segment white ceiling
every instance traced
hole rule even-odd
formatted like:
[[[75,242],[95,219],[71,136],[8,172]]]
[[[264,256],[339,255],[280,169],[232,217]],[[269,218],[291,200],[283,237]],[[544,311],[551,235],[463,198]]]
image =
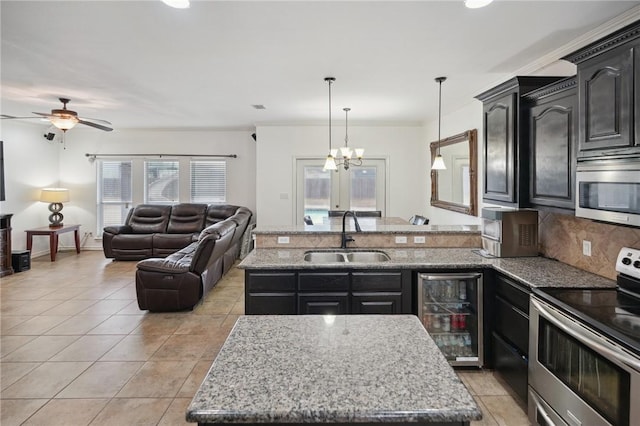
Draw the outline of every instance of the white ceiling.
[[[303,1],[283,2],[261,1],[192,1],[191,9],[175,10],[158,1],[0,1],[2,49],[1,54],[1,113],[18,116],[60,108],[57,97],[71,97],[70,107],[82,116],[110,120],[115,128],[251,128],[257,124],[327,122],[328,91],[324,76],[337,77],[333,87],[333,115],[339,121],[343,116],[342,107],[351,107],[350,122],[420,122],[437,117],[437,75],[449,77],[443,85],[443,114],[470,101],[476,95],[507,78],[560,58],[559,48],[571,42],[578,47],[596,29],[619,27],[640,16],[640,1],[521,1],[497,0],[484,9],[465,9],[462,0],[436,1]],[[255,110],[251,104],[264,104],[266,110]]]

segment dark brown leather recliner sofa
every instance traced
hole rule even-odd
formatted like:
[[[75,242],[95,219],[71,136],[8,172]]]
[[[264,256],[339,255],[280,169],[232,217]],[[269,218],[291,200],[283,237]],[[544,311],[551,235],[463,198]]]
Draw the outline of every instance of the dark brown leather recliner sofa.
[[[136,274],[136,289],[138,305],[141,310],[147,310],[156,312],[167,311],[175,311],[193,308],[215,285],[223,275],[224,253],[230,249],[235,232],[238,228],[232,220],[225,220],[212,225],[201,232],[197,241],[165,258],[150,258],[138,262]]]
[[[184,203],[173,205],[163,205],[141,204],[131,209],[128,214],[124,225],[104,227],[102,240],[105,257],[117,260],[140,260],[152,257],[165,257],[187,246],[198,239],[200,232],[211,224],[231,219],[240,226],[242,235],[252,217],[252,212],[248,208],[231,205],[226,205]],[[241,240],[241,234],[236,237]]]
[[[239,255],[243,236],[252,218],[252,212],[244,207],[229,205],[179,204],[173,206],[153,205],[139,205],[129,212],[125,225],[105,227],[103,235],[104,256],[118,260],[139,260],[136,275],[136,290],[140,309],[154,311],[173,311],[193,308],[233,265]]]

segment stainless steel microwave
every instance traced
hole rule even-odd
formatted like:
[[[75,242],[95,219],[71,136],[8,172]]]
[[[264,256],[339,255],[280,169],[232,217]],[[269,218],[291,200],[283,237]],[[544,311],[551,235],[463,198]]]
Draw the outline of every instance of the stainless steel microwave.
[[[640,226],[640,158],[634,161],[620,162],[609,162],[579,163],[576,172],[576,216],[602,221],[634,226]]]

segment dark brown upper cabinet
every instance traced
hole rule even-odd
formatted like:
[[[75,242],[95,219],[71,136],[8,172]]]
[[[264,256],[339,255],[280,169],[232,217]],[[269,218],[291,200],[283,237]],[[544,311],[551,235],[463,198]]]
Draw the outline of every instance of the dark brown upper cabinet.
[[[528,205],[529,155],[528,141],[529,133],[529,121],[527,104],[523,102],[522,97],[531,91],[560,80],[563,77],[516,77],[475,97],[483,102],[483,126],[484,138],[483,161],[484,166],[483,177],[483,201],[489,203],[517,207],[524,207]]]
[[[530,146],[530,154],[529,197],[530,205],[549,210],[561,209],[570,210],[575,210],[575,182],[577,130],[577,92],[576,77],[573,76],[532,92],[525,97],[530,106],[529,138]]]
[[[577,64],[579,112],[578,160],[601,159],[614,159],[640,155],[640,22],[636,22],[563,58]]]

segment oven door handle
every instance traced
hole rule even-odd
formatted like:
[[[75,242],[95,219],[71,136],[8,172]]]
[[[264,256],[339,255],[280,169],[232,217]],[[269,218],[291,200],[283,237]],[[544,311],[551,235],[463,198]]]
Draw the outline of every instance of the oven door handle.
[[[606,357],[613,358],[637,371],[640,371],[640,360],[633,357],[617,347],[618,346],[609,347],[601,343],[592,337],[593,332],[586,330],[582,325],[570,318],[554,309],[548,307],[532,296],[531,303],[534,308],[538,310],[543,317],[554,325],[592,349],[602,354]],[[565,321],[570,321],[580,327],[576,329],[567,325]]]

